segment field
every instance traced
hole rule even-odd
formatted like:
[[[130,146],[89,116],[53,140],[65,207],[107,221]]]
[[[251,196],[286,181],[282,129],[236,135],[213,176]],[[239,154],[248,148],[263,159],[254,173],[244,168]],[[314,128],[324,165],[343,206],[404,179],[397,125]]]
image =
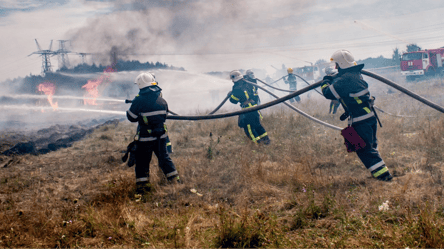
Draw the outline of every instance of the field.
[[[145,247],[149,248],[278,247],[320,247],[324,248],[353,247],[426,247],[431,248],[444,247],[444,202],[443,198],[444,144],[444,116],[398,92],[387,94],[381,84],[370,87],[371,92],[377,94],[376,104],[386,112],[420,116],[416,118],[402,118],[379,113],[383,127],[378,129],[379,150],[389,169],[395,177],[392,182],[381,182],[373,179],[354,153],[347,153],[340,132],[319,125],[284,107],[275,107],[263,111],[263,123],[273,143],[268,146],[253,145],[237,126],[237,117],[208,121],[168,121],[169,134],[173,144],[174,153],[172,157],[184,183],[179,185],[168,185],[158,169],[156,160],[152,161],[151,178],[154,188],[152,192],[140,199],[135,198],[134,168],[128,168],[121,160],[122,152],[132,139],[136,126],[126,121],[100,128],[86,138],[70,147],[39,156],[28,155],[0,158],[0,233],[0,247]],[[338,120],[343,109],[333,116],[328,114],[328,101],[305,100],[298,107],[320,119],[341,127],[346,125]],[[442,105],[443,85],[441,79],[425,82],[404,84],[408,88]]]

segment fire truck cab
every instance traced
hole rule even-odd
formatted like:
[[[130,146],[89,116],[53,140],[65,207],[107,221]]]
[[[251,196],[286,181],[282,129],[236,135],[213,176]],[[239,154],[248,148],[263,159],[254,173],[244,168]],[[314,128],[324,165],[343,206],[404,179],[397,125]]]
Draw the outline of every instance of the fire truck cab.
[[[408,79],[414,79],[426,75],[434,75],[443,71],[444,48],[438,48],[440,49],[419,50],[421,51],[410,52],[402,54],[400,67],[401,69],[401,74]]]

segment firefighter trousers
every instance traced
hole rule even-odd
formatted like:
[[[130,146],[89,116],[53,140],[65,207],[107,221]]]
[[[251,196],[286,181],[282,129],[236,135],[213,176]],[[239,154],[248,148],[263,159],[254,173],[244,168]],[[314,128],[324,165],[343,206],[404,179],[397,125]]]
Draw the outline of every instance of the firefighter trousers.
[[[378,178],[383,177],[388,174],[388,170],[386,166],[377,149],[378,143],[376,135],[377,131],[377,121],[375,117],[373,117],[368,119],[352,124],[352,126],[356,131],[361,138],[365,141],[366,145],[363,149],[357,150],[356,152],[358,156],[366,168],[371,172],[373,176]]]
[[[145,182],[149,181],[149,168],[152,157],[153,151],[159,161],[158,162],[160,168],[168,179],[172,178],[178,175],[178,173],[173,162],[168,154],[167,149],[167,140],[164,138],[152,141],[138,142],[138,147],[136,153],[136,164],[135,168],[136,178],[136,182]]]
[[[256,142],[260,139],[264,137],[269,136],[268,135],[265,129],[262,125],[260,121],[260,116],[259,112],[255,111],[250,113],[244,114],[239,116],[239,127],[243,128],[246,135],[246,136],[254,142]]]
[[[299,103],[301,100],[299,96],[297,96],[295,97],[290,99],[290,103],[294,103],[295,101]],[[290,85],[290,90],[293,91],[297,91],[297,89],[296,85],[294,86]]]

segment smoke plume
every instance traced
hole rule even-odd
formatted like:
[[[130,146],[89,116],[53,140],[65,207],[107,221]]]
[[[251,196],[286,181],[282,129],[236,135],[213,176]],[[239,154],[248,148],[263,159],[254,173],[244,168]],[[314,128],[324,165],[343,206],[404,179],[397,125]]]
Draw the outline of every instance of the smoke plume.
[[[119,59],[127,59],[132,55],[164,54],[187,55],[218,54],[251,52],[255,49],[291,43],[292,39],[298,34],[298,29],[303,26],[303,13],[316,1],[299,1],[283,0],[273,1],[257,0],[253,1],[249,0],[216,0],[211,2],[202,0],[175,0],[167,1],[161,0],[139,1],[118,0],[114,2],[113,11],[109,14],[100,16],[90,20],[86,26],[77,30],[70,31],[71,40],[75,50],[104,54],[100,58],[103,63],[110,63],[109,52],[113,46],[117,48]],[[199,59],[199,55],[193,58]]]

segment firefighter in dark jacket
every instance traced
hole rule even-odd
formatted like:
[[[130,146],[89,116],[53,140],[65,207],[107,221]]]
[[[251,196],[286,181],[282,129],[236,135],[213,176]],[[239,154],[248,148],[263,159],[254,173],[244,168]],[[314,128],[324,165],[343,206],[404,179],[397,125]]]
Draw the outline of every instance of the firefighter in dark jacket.
[[[230,73],[230,78],[234,83],[231,94],[230,98],[230,102],[234,104],[240,103],[241,107],[244,109],[252,107],[257,105],[257,98],[254,94],[253,86],[245,82],[245,80],[240,72],[235,70]],[[261,124],[260,119],[262,118],[259,111],[249,112],[249,113],[240,115],[238,122],[239,127],[243,128],[247,137],[255,143],[262,143],[268,145],[270,142],[267,132]]]
[[[297,89],[297,82],[296,77],[293,73],[293,69],[292,68],[288,68],[287,71],[288,74],[286,78],[284,78],[284,80],[285,84],[289,84],[289,90],[294,91],[298,90]],[[291,104],[292,103],[296,101],[299,103],[301,99],[299,98],[301,97],[297,96],[291,99],[290,100]]]
[[[250,82],[257,84],[257,80],[254,75],[254,72],[250,69],[248,69],[243,77],[244,77],[244,79]],[[258,92],[258,88],[255,86],[253,86],[253,89],[254,95],[257,99],[257,104],[260,105],[260,98]]]
[[[332,56],[330,60],[334,63],[338,72],[336,76],[328,75],[324,77],[324,83],[321,88],[325,98],[340,101],[346,113],[341,118],[343,121],[348,115],[348,121],[349,127],[352,127],[359,136],[365,143],[365,147],[355,150],[358,156],[365,166],[376,179],[384,181],[392,181],[392,176],[380,155],[377,149],[377,140],[376,136],[377,128],[377,117],[374,111],[372,100],[375,100],[370,95],[367,82],[365,82],[360,72],[364,66],[363,64],[357,65],[352,54],[346,50],[338,50]]]
[[[168,182],[173,183],[180,182],[179,176],[174,164],[169,156],[167,152],[167,137],[166,130],[164,125],[168,111],[168,107],[167,103],[161,96],[161,90],[152,74],[148,73],[143,73],[136,77],[135,83],[137,84],[140,90],[138,95],[133,101],[127,113],[128,120],[132,122],[138,122],[139,128],[135,140],[137,140],[137,149],[135,153],[136,164],[135,168],[137,192],[139,195],[151,190],[151,186],[149,180],[149,168],[153,151],[158,159],[159,166],[167,178]]]

